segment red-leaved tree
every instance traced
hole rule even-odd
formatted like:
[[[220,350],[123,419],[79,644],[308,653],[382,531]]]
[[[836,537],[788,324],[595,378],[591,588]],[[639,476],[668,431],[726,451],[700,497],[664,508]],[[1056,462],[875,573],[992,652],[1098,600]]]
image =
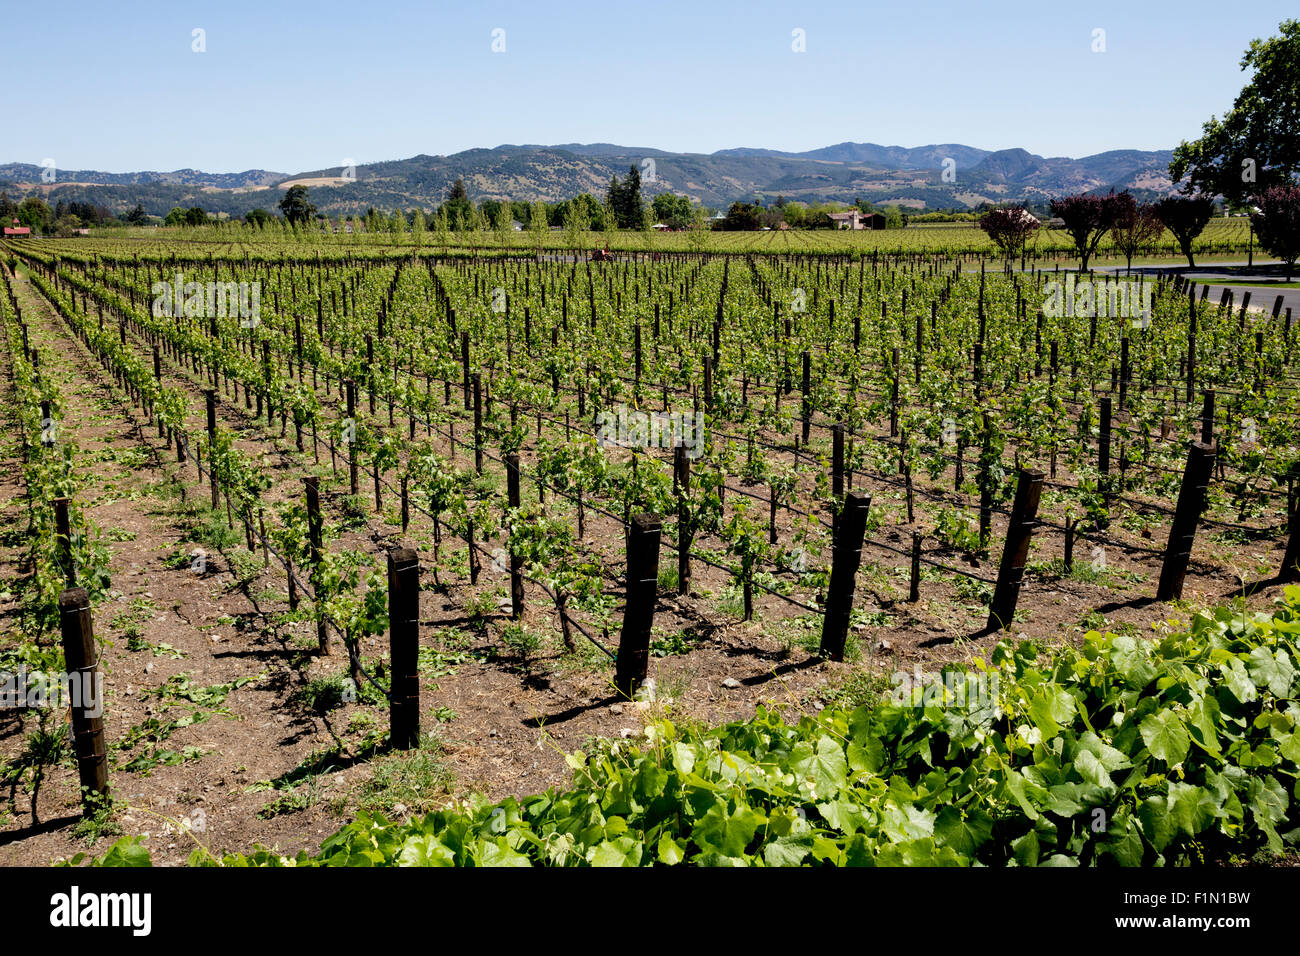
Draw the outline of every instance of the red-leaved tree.
[[[1125,191],[1115,196],[1115,203],[1110,231],[1113,244],[1126,258],[1127,268],[1131,274],[1132,259],[1139,251],[1153,242],[1163,233],[1164,227],[1157,214],[1153,204],[1137,203],[1129,192]]]
[[[1009,261],[1022,252],[1029,238],[1039,227],[1039,221],[1021,205],[991,209],[979,220],[979,226]]]
[[[1080,272],[1088,272],[1088,260],[1094,254],[1101,239],[1113,224],[1118,198],[1112,193],[1106,196],[1091,194],[1075,194],[1051,201],[1050,206],[1052,215],[1061,219],[1065,228],[1075,243],[1075,250],[1080,262]]]
[[[1286,264],[1287,278],[1289,282],[1296,261],[1300,256],[1300,186],[1275,186],[1262,193],[1257,200],[1259,212],[1252,215],[1252,221],[1262,247],[1271,254],[1282,260]]]
[[[1187,258],[1189,267],[1195,267],[1192,249],[1192,243],[1208,223],[1214,212],[1213,199],[1207,196],[1169,196],[1156,203],[1156,213],[1165,226],[1174,234],[1182,252]]]

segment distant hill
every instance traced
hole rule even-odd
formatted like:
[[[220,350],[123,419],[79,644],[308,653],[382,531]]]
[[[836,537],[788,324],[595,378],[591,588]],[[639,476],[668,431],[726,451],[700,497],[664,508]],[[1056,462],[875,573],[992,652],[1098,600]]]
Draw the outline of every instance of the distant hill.
[[[286,174],[264,170],[248,170],[236,173],[207,173],[192,169],[185,169],[168,172],[153,172],[108,173],[90,170],[65,170],[54,168],[53,173],[56,182],[65,184],[80,183],[124,185],[170,185],[223,188],[257,187],[270,185],[286,178]],[[38,165],[19,163],[0,165],[0,183],[41,183],[45,168]]]
[[[612,176],[625,177],[631,165],[641,171],[646,196],[669,190],[713,207],[753,198],[852,202],[859,198],[879,205],[894,204],[915,208],[975,207],[984,202],[1043,202],[1050,197],[1074,192],[1129,189],[1142,199],[1162,195],[1173,189],[1167,174],[1171,151],[1115,150],[1077,159],[1041,157],[1021,149],[990,151],[958,144],[906,147],[846,142],[804,152],[742,147],[710,153],[682,153],[612,144],[512,145],[473,149],[448,156],[425,155],[357,166],[354,177],[344,178],[342,168],[330,167],[290,174],[258,169],[214,174],[191,169],[162,172],[109,173],[87,170],[56,170],[54,184],[41,182],[42,166],[17,163],[0,166],[0,185],[14,198],[38,193],[52,203],[75,200],[105,205],[119,213],[142,203],[147,212],[161,216],[175,206],[194,206],[239,217],[253,208],[273,209],[290,183],[305,181],[319,210],[332,215],[362,213],[370,206],[386,210],[437,207],[457,177],[463,178],[472,199],[558,200],[586,192],[602,196]],[[944,181],[943,171],[948,159],[956,180]]]

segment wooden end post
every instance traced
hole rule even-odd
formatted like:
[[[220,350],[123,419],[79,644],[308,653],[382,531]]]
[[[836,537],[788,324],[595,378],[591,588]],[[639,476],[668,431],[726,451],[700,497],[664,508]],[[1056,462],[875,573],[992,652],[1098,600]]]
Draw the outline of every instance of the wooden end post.
[[[832,568],[824,614],[823,628],[819,654],[834,661],[842,661],[846,642],[855,588],[855,576],[860,564],[867,517],[871,502],[870,496],[860,496],[850,492],[846,496],[837,526],[833,545]]]
[[[1012,622],[1021,587],[1025,565],[1038,510],[1044,479],[1042,471],[1022,469],[1019,474],[1016,493],[1008,526],[1006,539],[987,624],[990,630],[1006,628]]]
[[[394,749],[408,750],[418,746],[420,727],[420,700],[418,675],[419,625],[419,560],[416,550],[400,546],[388,551],[389,623],[391,673],[390,698],[390,742]]]
[[[626,605],[616,664],[615,685],[620,694],[630,699],[647,675],[650,637],[656,601],[661,520],[653,515],[637,514],[632,517],[627,540],[627,560]]]

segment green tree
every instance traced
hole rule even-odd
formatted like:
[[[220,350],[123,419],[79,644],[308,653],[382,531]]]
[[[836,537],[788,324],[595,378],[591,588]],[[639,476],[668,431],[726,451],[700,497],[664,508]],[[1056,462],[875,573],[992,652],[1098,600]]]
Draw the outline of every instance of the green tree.
[[[709,222],[706,211],[703,207],[695,207],[687,239],[688,245],[697,254],[702,253],[708,244]]]
[[[629,167],[629,174],[624,182],[620,183],[617,176],[612,178],[606,197],[606,204],[613,213],[616,228],[641,229],[644,203],[641,194],[641,180],[639,170],[634,165]]]
[[[37,197],[28,197],[19,204],[17,211],[17,217],[21,225],[29,227],[35,232],[46,232],[54,221],[53,213],[45,202]]]
[[[735,231],[756,230],[760,228],[759,210],[753,204],[736,202],[731,205],[725,218],[720,225],[720,228],[726,231]]]
[[[315,216],[317,209],[310,201],[308,188],[300,184],[295,184],[289,188],[280,203],[279,207],[287,222],[291,224],[306,222]]]
[[[412,232],[415,244],[418,248],[422,245],[426,229],[426,222],[423,209],[417,207],[414,211],[412,219]]]
[[[629,174],[623,189],[621,207],[615,210],[618,217],[619,228],[636,229],[641,228],[643,217],[643,201],[641,193],[641,179],[639,169],[634,165],[629,167]]]
[[[438,243],[445,248],[448,243],[450,236],[450,226],[446,204],[438,209],[435,219],[434,230]]]
[[[597,231],[606,232],[610,232],[616,230],[618,225],[616,211],[610,204],[606,203],[600,205],[598,211],[598,222]]]
[[[509,201],[499,203],[493,219],[493,223],[496,230],[503,235],[507,235],[513,231],[513,222],[512,207]]]
[[[616,223],[619,211],[622,207],[624,202],[623,198],[625,187],[620,184],[618,177],[614,175],[606,192],[605,207],[610,210]],[[605,226],[603,218],[599,228],[604,232]]]
[[[575,203],[568,203],[563,222],[563,228],[566,246],[572,249],[585,247],[588,241],[587,235],[590,227],[590,218],[583,207]]]
[[[687,197],[670,193],[661,193],[653,198],[651,205],[656,221],[661,222],[672,229],[683,229],[689,227],[693,217],[691,200]]]
[[[1233,106],[1221,120],[1213,116],[1203,125],[1201,138],[1190,143],[1185,141],[1176,148],[1169,168],[1172,180],[1182,182],[1184,194],[1220,195],[1237,205],[1275,185],[1288,184],[1300,169],[1300,20],[1285,20],[1280,24],[1278,37],[1252,40],[1240,63],[1241,70],[1252,69],[1251,79],[1236,97]]]
[[[468,198],[467,190],[462,178],[458,177],[450,188],[445,202],[441,208],[445,212],[450,228],[460,230],[473,228],[473,207]]]
[[[531,206],[529,218],[529,228],[539,255],[549,232],[546,203],[541,200],[537,200]]]

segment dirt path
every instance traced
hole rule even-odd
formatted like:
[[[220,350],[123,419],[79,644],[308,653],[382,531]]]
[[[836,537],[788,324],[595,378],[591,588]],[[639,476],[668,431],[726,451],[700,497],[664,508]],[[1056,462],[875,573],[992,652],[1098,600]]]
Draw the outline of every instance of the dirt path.
[[[299,681],[292,661],[297,652],[261,611],[254,596],[238,586],[222,554],[210,554],[203,574],[193,570],[191,522],[180,504],[164,446],[108,385],[108,377],[94,364],[33,286],[22,275],[13,282],[35,346],[41,350],[47,376],[58,382],[65,402],[59,428],[78,448],[77,464],[94,474],[84,501],[87,518],[100,529],[111,556],[112,591],[94,611],[96,635],[102,643],[106,690],[105,722],[114,797],[129,806],[118,820],[126,831],[160,834],[149,842],[162,861],[181,858],[194,847],[189,839],[177,836],[159,816],[201,822],[208,838],[233,845],[258,841],[308,846],[335,827],[325,812],[312,824],[298,819],[288,834],[283,820],[262,821],[256,815],[267,797],[243,792],[245,785],[290,771],[314,748],[332,742],[323,721],[287,709],[286,699]],[[66,766],[52,769],[34,808],[21,792],[0,836],[0,864],[41,863],[79,848],[66,827],[77,812],[75,774]],[[14,447],[6,447],[6,518],[21,514]],[[21,748],[23,731],[17,720],[5,720],[0,746],[7,757]],[[195,689],[233,685],[221,703],[194,703]],[[133,748],[119,746],[133,732],[143,739]],[[149,734],[151,719],[163,726]]]

